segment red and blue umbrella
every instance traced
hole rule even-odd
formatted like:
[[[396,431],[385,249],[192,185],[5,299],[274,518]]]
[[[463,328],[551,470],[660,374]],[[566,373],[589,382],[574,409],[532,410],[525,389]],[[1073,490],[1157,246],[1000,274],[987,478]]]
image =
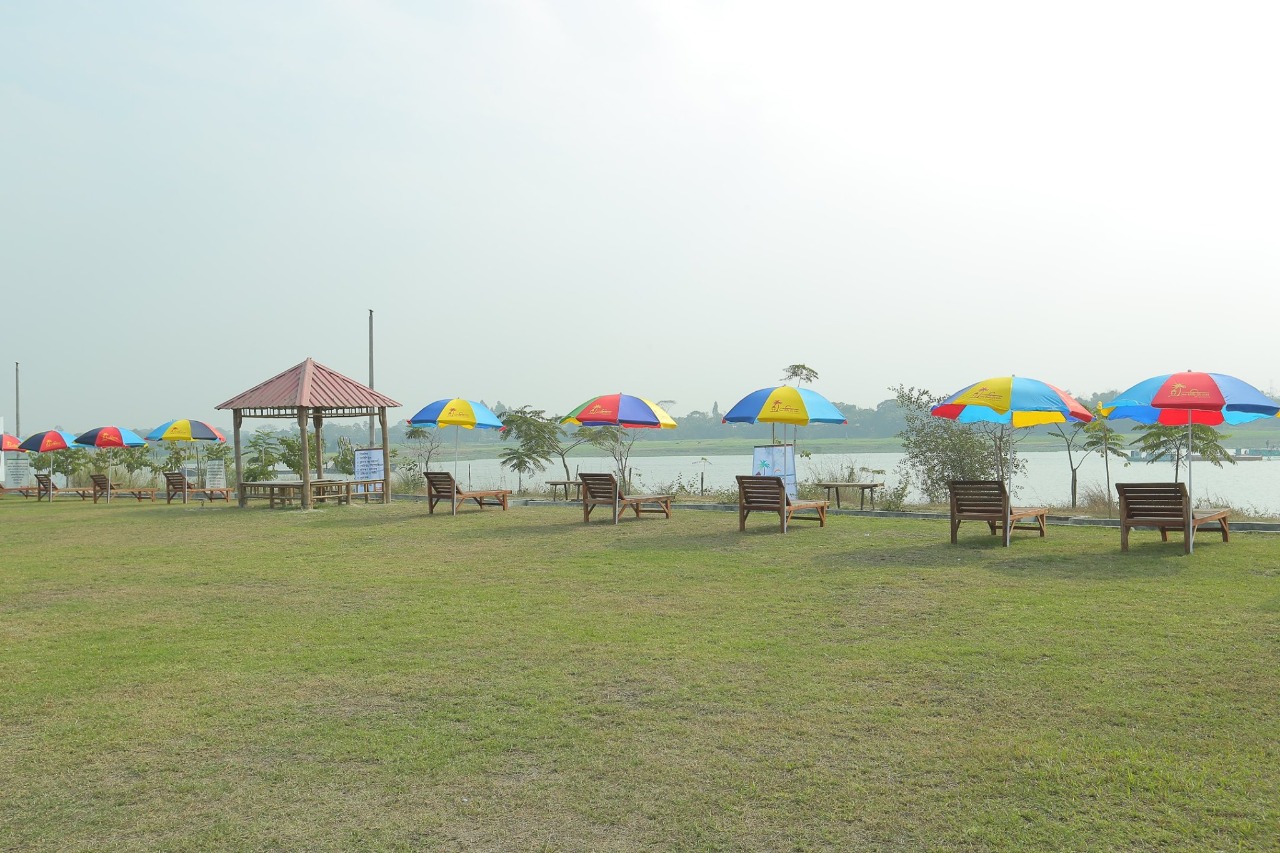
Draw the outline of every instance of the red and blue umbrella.
[[[1187,427],[1187,468],[1188,512],[1192,511],[1192,471],[1191,458],[1193,425],[1238,424],[1276,416],[1280,411],[1280,406],[1255,387],[1237,378],[1224,374],[1184,371],[1149,378],[1133,386],[1102,407],[1103,414],[1109,419],[1130,419],[1140,423]],[[1194,549],[1194,525],[1187,519],[1188,552]]]
[[[48,430],[33,434],[19,444],[17,450],[43,453],[61,450],[71,449],[77,446],[76,439],[71,433],[60,430]]]
[[[986,422],[1008,424],[1015,428],[1072,421],[1089,423],[1094,417],[1085,406],[1057,387],[1039,380],[1018,376],[1006,376],[986,379],[966,387],[930,410],[932,415],[964,423]]]
[[[16,436],[5,433],[0,433],[0,452],[25,452],[20,446],[22,441]]]
[[[146,445],[146,441],[135,433],[128,429],[112,426],[105,426],[90,430],[75,438],[75,444],[102,449],[107,448],[140,447]]]
[[[754,391],[735,404],[722,418],[722,423],[778,423],[796,425],[807,425],[816,423],[837,424],[847,424],[847,419],[837,407],[820,394],[809,389],[783,385]]]
[[[656,403],[647,399],[620,393],[593,397],[576,408],[563,418],[560,422],[586,426],[612,425],[627,428],[673,429],[678,426],[669,414]]]
[[[1103,407],[1103,414],[1111,419],[1126,418],[1145,424],[1183,425],[1188,424],[1215,425],[1244,423],[1258,419],[1277,416],[1280,406],[1252,385],[1228,375],[1187,371],[1152,377],[1129,388]]]

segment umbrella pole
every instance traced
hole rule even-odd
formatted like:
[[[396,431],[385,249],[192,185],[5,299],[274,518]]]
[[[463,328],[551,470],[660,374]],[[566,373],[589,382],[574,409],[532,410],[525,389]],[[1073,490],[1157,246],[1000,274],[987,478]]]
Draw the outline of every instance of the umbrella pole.
[[[1186,524],[1187,550],[1189,554],[1194,552],[1194,540],[1195,528],[1193,523],[1194,513],[1194,504],[1192,482],[1192,458],[1193,438],[1192,413],[1188,409],[1188,455],[1187,459],[1188,479],[1188,497],[1185,524]]]
[[[455,455],[454,474],[453,478],[454,482],[452,500],[452,515],[456,517],[458,484],[457,480],[458,472],[458,438],[460,427],[455,424]]]

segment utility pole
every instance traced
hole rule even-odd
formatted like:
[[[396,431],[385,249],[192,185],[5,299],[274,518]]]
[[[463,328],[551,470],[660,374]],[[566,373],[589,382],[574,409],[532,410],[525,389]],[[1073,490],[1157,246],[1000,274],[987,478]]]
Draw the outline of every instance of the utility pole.
[[[369,388],[374,389],[374,313],[372,308],[368,310],[369,316],[368,320],[369,326],[368,332],[369,342]],[[369,419],[369,441],[368,446],[375,446],[375,417],[371,415]]]
[[[20,414],[20,381],[19,362],[15,362],[15,435],[21,437]]]

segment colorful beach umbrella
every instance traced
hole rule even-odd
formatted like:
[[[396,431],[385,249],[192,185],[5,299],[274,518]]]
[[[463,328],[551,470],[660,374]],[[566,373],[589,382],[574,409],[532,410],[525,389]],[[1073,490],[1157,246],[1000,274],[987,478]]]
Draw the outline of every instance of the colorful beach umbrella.
[[[90,430],[75,438],[76,443],[83,446],[104,449],[127,447],[140,447],[146,445],[146,441],[135,433],[127,429],[111,426],[105,426]],[[106,493],[106,503],[110,503],[112,490],[110,486],[109,471],[107,471],[108,487]]]
[[[188,442],[214,442],[225,443],[225,436],[220,430],[202,421],[187,419],[176,419],[165,422],[148,433],[146,437],[147,441]],[[204,484],[203,471],[200,464],[199,445],[196,445],[196,462],[197,478],[202,486]],[[187,497],[184,493],[184,504]]]
[[[1173,426],[1187,425],[1187,469],[1188,513],[1193,512],[1191,451],[1194,425],[1238,424],[1276,416],[1280,411],[1280,406],[1255,387],[1237,378],[1223,374],[1186,371],[1152,377],[1136,384],[1102,407],[1103,414],[1109,419],[1129,419],[1144,424],[1159,424]],[[1194,547],[1194,526],[1185,518],[1189,553]]]
[[[27,452],[21,449],[21,439],[13,435],[5,433],[0,433],[0,452]]]
[[[505,429],[504,424],[489,408],[482,403],[461,398],[445,398],[428,404],[407,421],[411,426],[443,428],[449,426],[455,427],[455,454],[453,478],[456,485],[458,481],[458,429]],[[457,501],[452,501],[453,515],[456,515]]]
[[[1008,424],[1015,428],[1073,421],[1089,423],[1094,417],[1086,407],[1057,387],[1039,380],[1018,376],[1006,376],[983,380],[966,387],[931,409],[932,415],[965,423],[984,422]]]
[[[152,441],[208,441],[225,442],[225,436],[220,430],[202,421],[186,419],[176,419],[165,422],[147,434],[146,439]]]
[[[847,424],[847,419],[840,410],[818,392],[803,388],[783,385],[754,391],[735,404],[722,418],[722,423],[777,423],[793,425],[808,425],[816,423]]]
[[[68,432],[60,430],[48,430],[33,434],[19,444],[18,450],[43,453],[75,448],[77,446],[75,436]]]
[[[995,423],[1017,428],[1071,421],[1087,423],[1094,418],[1084,405],[1057,387],[1039,380],[1016,376],[1005,376],[986,379],[969,385],[931,409],[931,415],[963,423]],[[1009,547],[1012,526],[1007,514],[1003,526],[1003,545]],[[1009,467],[1007,489],[1012,503],[1012,466]]]
[[[585,426],[613,425],[625,428],[673,429],[678,425],[668,413],[656,403],[647,399],[620,393],[593,397],[571,411],[561,422]]]
[[[77,447],[75,436],[68,432],[59,430],[49,430],[33,434],[20,443],[17,449],[21,451],[47,453],[70,449]],[[51,464],[49,470],[50,483],[52,483],[53,469]],[[38,501],[42,491],[38,490]],[[49,497],[52,503],[52,493]]]
[[[409,425],[438,427],[455,426],[469,429],[482,428],[502,429],[504,426],[500,419],[486,406],[482,403],[459,398],[451,398],[438,400],[430,403],[408,420]]]
[[[146,445],[146,441],[135,433],[128,429],[112,426],[105,426],[90,430],[75,438],[75,443],[86,447],[103,448],[138,447]]]

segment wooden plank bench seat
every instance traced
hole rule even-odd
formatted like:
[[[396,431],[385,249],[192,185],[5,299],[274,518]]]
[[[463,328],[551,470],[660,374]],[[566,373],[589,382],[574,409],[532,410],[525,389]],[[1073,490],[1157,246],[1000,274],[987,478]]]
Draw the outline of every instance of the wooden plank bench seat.
[[[763,475],[738,475],[736,478],[739,492],[738,511],[740,532],[745,530],[746,517],[753,511],[777,513],[781,532],[786,533],[792,520],[817,520],[820,527],[824,527],[829,502],[821,500],[791,500],[787,492],[782,477]],[[796,512],[812,512],[816,515],[795,515]]]
[[[956,545],[959,525],[964,521],[979,521],[988,524],[992,536],[1003,531],[1007,518],[1012,530],[1038,530],[1040,538],[1046,536],[1047,508],[1033,507],[1010,507],[1009,496],[1004,483],[1000,481],[956,481],[949,481],[951,542]],[[1005,535],[1002,542],[1007,546],[1009,537]],[[1031,523],[1018,523],[1031,518]]]
[[[605,506],[610,507],[613,523],[617,524],[625,510],[631,509],[638,519],[642,513],[662,513],[667,518],[671,517],[672,495],[623,495],[616,479],[612,473],[579,473],[579,480],[582,484],[582,499],[584,515],[584,523],[588,523],[591,514],[596,506]]]
[[[433,514],[437,503],[443,500],[450,500],[452,513],[456,515],[458,506],[470,500],[482,509],[487,506],[498,506],[505,512],[508,508],[511,490],[503,489],[479,490],[459,490],[453,477],[449,472],[424,472],[428,488],[429,514]]]
[[[106,474],[90,474],[93,485],[93,502],[97,504],[102,497],[109,498],[120,495],[134,497],[140,502],[147,498],[154,502],[159,489],[155,487],[142,487],[124,486],[111,482]]]
[[[232,488],[197,487],[188,480],[182,472],[162,472],[166,482],[165,489],[167,503],[172,503],[175,498],[180,498],[185,505],[191,496],[201,500],[198,495],[204,495],[206,499],[211,501],[221,498],[229,503]]]
[[[93,488],[70,487],[60,488],[53,483],[50,475],[37,473],[35,477],[37,481],[37,500],[50,500],[54,497],[62,495],[79,496],[83,501],[92,498]]]
[[[1223,542],[1229,542],[1229,509],[1205,509],[1189,512],[1190,499],[1184,483],[1116,483],[1120,504],[1121,552],[1129,550],[1129,531],[1136,527],[1154,527],[1159,529],[1162,541],[1168,542],[1168,530],[1183,530],[1184,554],[1191,553],[1195,529],[1207,524],[1217,523]]]

